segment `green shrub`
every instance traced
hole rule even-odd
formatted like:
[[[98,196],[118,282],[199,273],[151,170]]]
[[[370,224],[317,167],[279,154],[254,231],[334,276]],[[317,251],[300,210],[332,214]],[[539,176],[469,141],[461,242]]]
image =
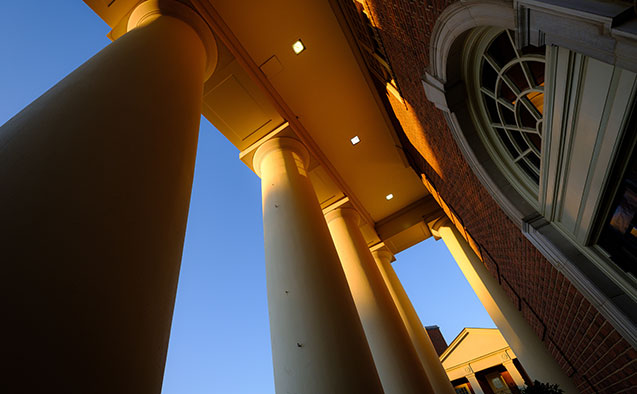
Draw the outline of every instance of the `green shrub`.
[[[522,394],[562,394],[565,392],[559,388],[557,384],[542,383],[535,379],[532,386],[527,386],[523,389],[521,391]]]

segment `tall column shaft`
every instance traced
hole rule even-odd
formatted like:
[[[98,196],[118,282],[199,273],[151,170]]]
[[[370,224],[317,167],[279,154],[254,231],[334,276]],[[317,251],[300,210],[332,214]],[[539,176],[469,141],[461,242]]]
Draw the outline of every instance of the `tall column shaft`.
[[[387,251],[380,250],[372,252],[372,255],[397,308],[409,335],[423,367],[436,394],[455,394],[455,391],[449,380],[448,376],[441,363],[438,355],[409,298],[391,264],[392,254]]]
[[[359,228],[359,215],[354,209],[338,209],[328,212],[326,219],[362,323],[382,383],[386,393],[434,393],[394,302]]]
[[[363,330],[332,240],[313,188],[306,171],[308,153],[298,141],[290,138],[277,138],[265,142],[255,153],[254,166],[262,181],[264,234],[267,286],[276,393],[292,393],[317,394],[382,393],[382,389]]]
[[[124,393],[160,393],[192,183],[207,54],[200,36],[184,21],[158,13],[153,20],[129,32],[94,56],[0,128],[0,251],[2,263],[3,310],[5,343],[2,353],[9,362],[5,364],[3,386],[7,392]]]
[[[512,360],[508,360],[504,362],[503,363],[503,364],[506,369],[509,373],[514,382],[519,388],[523,388],[525,385],[524,379],[514,364]]]
[[[504,291],[498,282],[488,271],[482,262],[452,223],[445,217],[434,224],[433,230],[438,232],[471,286],[494,322],[519,359],[521,363],[532,379],[559,385],[568,394],[578,392],[571,381],[562,370],[528,323]]]
[[[471,374],[466,376],[466,377],[469,382],[474,393],[475,394],[485,394],[480,384],[475,375],[476,374]]]

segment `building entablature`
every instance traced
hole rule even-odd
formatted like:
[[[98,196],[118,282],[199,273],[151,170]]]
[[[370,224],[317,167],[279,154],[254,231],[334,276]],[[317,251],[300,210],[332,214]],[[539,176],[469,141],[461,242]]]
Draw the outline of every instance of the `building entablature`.
[[[381,241],[373,231],[377,223],[390,221],[390,217],[422,200],[429,194],[408,163],[386,111],[366,69],[361,67],[351,40],[329,2],[300,3],[295,1],[285,1],[275,7],[266,2],[202,1],[182,2],[199,14],[213,31],[218,48],[218,65],[204,86],[203,115],[239,149],[241,158],[252,169],[251,156],[258,146],[276,135],[293,136],[305,145],[311,156],[308,173],[323,209],[346,197],[361,215],[367,241],[371,245]],[[125,25],[138,1],[116,0],[109,5],[103,2],[90,0],[86,3],[112,27],[111,38],[115,39],[123,34],[120,25]],[[425,225],[421,225],[419,231],[411,230],[415,238],[401,240],[402,248],[412,245],[427,237]],[[306,48],[296,55],[291,45],[298,41]],[[387,226],[381,224],[381,234]]]

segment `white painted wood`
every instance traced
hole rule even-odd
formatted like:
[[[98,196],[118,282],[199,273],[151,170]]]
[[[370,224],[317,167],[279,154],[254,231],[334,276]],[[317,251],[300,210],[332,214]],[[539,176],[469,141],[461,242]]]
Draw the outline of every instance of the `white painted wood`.
[[[563,151],[565,168],[562,177],[556,181],[563,183],[559,200],[559,208],[555,220],[568,232],[575,235],[579,211],[587,184],[587,179],[590,166],[593,162],[593,158],[600,126],[605,112],[605,106],[614,67],[593,59],[586,59],[582,77],[580,81],[581,85],[570,87],[571,91],[569,95],[570,100],[575,100],[575,105],[570,122],[560,132],[567,134],[567,144]],[[601,195],[601,189],[595,195]]]
[[[542,186],[540,200],[543,204],[541,211],[547,219],[553,222],[582,248],[589,246],[605,189],[620,142],[624,134],[634,95],[636,80],[634,73],[573,52],[561,47],[550,51],[547,82],[546,113],[547,119],[545,153],[543,161]]]
[[[516,16],[518,31],[519,46],[525,46],[530,44],[538,46],[544,44],[562,46],[613,65],[617,65],[632,71],[637,71],[637,38],[635,30],[631,4],[626,2],[599,0],[515,0]]]

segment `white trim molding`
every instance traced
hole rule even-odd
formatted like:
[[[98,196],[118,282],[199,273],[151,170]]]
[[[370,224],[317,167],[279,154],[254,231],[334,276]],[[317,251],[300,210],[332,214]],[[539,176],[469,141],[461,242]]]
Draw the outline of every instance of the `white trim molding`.
[[[613,326],[633,347],[637,349],[637,333],[634,322],[637,311],[634,300],[631,295],[619,286],[604,272],[574,245],[566,240],[562,233],[540,215],[527,219],[523,224],[522,232],[525,236],[560,273],[564,275],[573,285]],[[628,313],[634,315],[629,317]]]
[[[483,1],[473,0],[460,0],[446,8],[438,18],[433,30],[430,43],[430,74],[444,83],[447,83],[446,73],[448,56],[453,54],[452,48],[458,37],[475,27],[484,26],[496,26],[511,29],[515,29],[515,16],[511,1],[503,0],[487,0]]]
[[[443,82],[432,75],[426,72],[422,82],[423,86],[427,99],[435,105],[439,109],[447,113],[449,113],[446,94],[444,84]]]
[[[576,1],[554,0],[515,0],[514,4],[518,26],[519,46],[534,45],[553,45],[564,47],[612,65],[616,65],[628,70],[637,72],[637,25],[632,2],[625,2],[601,0],[580,0]]]

